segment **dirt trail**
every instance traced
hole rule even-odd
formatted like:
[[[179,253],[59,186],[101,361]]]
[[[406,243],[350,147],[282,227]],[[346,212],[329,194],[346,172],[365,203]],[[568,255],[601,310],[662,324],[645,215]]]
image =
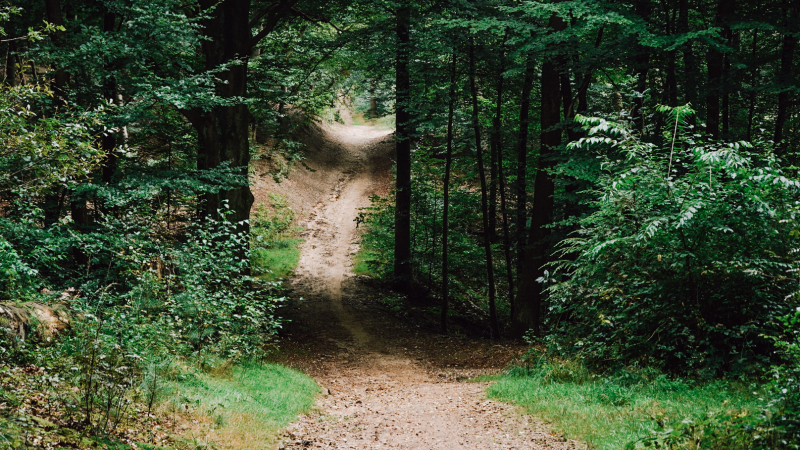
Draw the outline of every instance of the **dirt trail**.
[[[519,344],[441,336],[419,324],[401,321],[377,301],[387,294],[368,280],[352,274],[352,256],[358,249],[358,231],[354,220],[360,207],[368,206],[371,193],[385,192],[392,156],[389,132],[366,127],[336,125],[322,130],[327,141],[321,155],[311,155],[308,163],[324,177],[338,176],[336,183],[308,213],[299,266],[293,281],[294,296],[298,301],[289,313],[291,320],[283,343],[285,363],[313,375],[326,392],[318,401],[314,412],[301,418],[287,429],[279,448],[364,449],[400,448],[405,449],[567,449],[584,447],[552,433],[544,426],[518,414],[512,406],[486,399],[483,393],[486,383],[466,382],[469,377],[498,371],[523,350]]]

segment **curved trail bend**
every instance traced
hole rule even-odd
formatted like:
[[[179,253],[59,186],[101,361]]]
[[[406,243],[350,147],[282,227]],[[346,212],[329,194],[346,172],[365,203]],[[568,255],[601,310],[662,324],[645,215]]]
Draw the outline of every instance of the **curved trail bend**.
[[[367,280],[352,274],[352,256],[357,252],[359,236],[355,221],[359,208],[369,206],[369,195],[386,192],[392,160],[391,133],[368,127],[335,125],[318,129],[324,135],[316,151],[309,146],[308,166],[316,171],[300,175],[297,187],[311,179],[325,179],[329,189],[312,208],[308,208],[299,266],[292,281],[296,306],[288,313],[291,318],[283,344],[283,363],[303,370],[315,378],[326,393],[318,399],[315,409],[287,428],[280,449],[314,448],[319,449],[567,449],[583,447],[548,431],[546,427],[517,413],[514,407],[486,399],[483,393],[486,383],[464,382],[468,377],[500,370],[523,350],[519,345],[441,336],[419,324],[405,322],[390,314],[376,300],[388,294]],[[297,193],[286,192],[290,202]]]

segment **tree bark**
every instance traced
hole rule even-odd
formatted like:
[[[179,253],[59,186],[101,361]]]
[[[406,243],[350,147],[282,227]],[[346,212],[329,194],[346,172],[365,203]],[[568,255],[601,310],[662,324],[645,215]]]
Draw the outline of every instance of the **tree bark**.
[[[68,83],[68,75],[62,67],[55,67],[54,79],[52,85],[52,89],[55,96],[55,101],[58,106],[63,106],[66,102],[66,94],[65,90]],[[63,27],[65,23],[63,17],[60,0],[46,0],[45,5],[47,21],[54,25]],[[52,41],[57,48],[62,48],[65,44],[65,32],[57,29],[52,36]]]
[[[636,75],[636,91],[640,94],[633,100],[634,106],[631,113],[635,126],[639,131],[643,131],[645,126],[643,110],[644,106],[644,93],[647,87],[647,78],[649,70],[650,58],[650,52],[648,47],[638,44],[638,52],[634,58],[635,71]],[[649,0],[638,0],[636,4],[636,12],[644,21],[649,22],[651,5]]]
[[[411,117],[409,109],[410,91],[410,75],[409,71],[410,45],[410,30],[411,12],[410,5],[404,3],[397,9],[396,26],[397,47],[396,54],[396,187],[394,276],[396,285],[402,290],[408,291],[412,287],[413,277],[411,259],[411,225],[410,220],[411,198],[411,143],[410,139],[411,131]]]
[[[758,73],[758,66],[754,63],[757,56],[758,34],[758,30],[754,29],[753,34],[751,54],[751,65],[749,98],[748,117],[746,136],[746,140],[750,141],[752,137],[752,132],[756,101],[756,84]]]
[[[535,66],[532,55],[528,55],[526,63],[526,70],[524,76],[520,101],[519,126],[519,134],[516,151],[517,155],[516,179],[514,189],[516,196],[516,212],[515,216],[516,230],[517,270],[518,277],[521,272],[525,253],[527,224],[527,157],[529,129],[530,99],[535,73]]]
[[[483,153],[480,131],[478,101],[478,94],[476,82],[475,42],[473,37],[470,47],[470,59],[469,63],[470,83],[472,98],[472,122],[475,138],[477,162],[481,189],[481,202],[483,233],[483,241],[485,253],[488,285],[490,324],[494,337],[499,339],[500,333],[496,312],[496,291],[494,275],[489,227],[489,216],[486,175],[484,166]]]
[[[448,327],[447,317],[449,308],[449,265],[448,261],[449,211],[449,193],[452,158],[453,128],[455,101],[456,79],[456,52],[454,48],[450,70],[450,81],[448,102],[447,137],[446,145],[445,168],[443,187],[442,252],[442,291],[441,326],[442,333],[447,333]]]
[[[50,193],[45,195],[43,209],[44,213],[43,224],[45,228],[57,223],[60,217],[60,195],[56,193]],[[54,102],[57,107],[62,106],[66,104],[66,94],[65,90],[68,82],[68,77],[63,68],[56,67],[53,81],[50,85],[54,95]],[[64,26],[64,21],[61,9],[60,0],[46,0],[45,5],[47,21],[52,24],[58,26]],[[61,48],[65,45],[64,32],[60,30],[57,30],[52,34],[51,38],[55,47]]]
[[[684,77],[683,81],[686,93],[686,98],[695,108],[699,107],[697,97],[696,80],[700,79],[700,75],[697,70],[696,60],[691,40],[682,45],[681,50],[683,55]],[[687,33],[690,31],[688,18],[689,12],[689,0],[679,0],[679,5],[677,29],[678,33]],[[689,121],[694,123],[696,115],[690,117]]]
[[[790,91],[793,83],[793,65],[794,55],[797,45],[797,38],[787,31],[782,38],[780,65],[777,80],[776,79],[779,90],[778,97],[778,107],[773,140],[780,148],[785,147],[779,143],[783,140],[783,133],[786,121],[788,120],[791,103]],[[788,0],[784,0],[783,7],[784,16],[787,20],[785,25],[788,29],[797,17],[798,8]]]
[[[102,182],[106,184],[111,184],[117,165],[117,155],[115,154],[116,144],[116,138],[114,133],[107,131],[101,136],[101,147],[105,154],[105,157],[102,166]],[[112,75],[104,82],[103,89],[104,100],[112,103],[117,102],[117,89],[115,77]],[[113,33],[116,28],[117,15],[109,10],[104,15],[104,22],[103,29],[104,33]],[[114,73],[114,69],[106,60],[105,68],[108,73]]]
[[[513,314],[514,304],[514,281],[512,268],[511,239],[509,227],[508,212],[506,198],[506,188],[505,177],[503,167],[502,153],[498,161],[498,174],[501,210],[503,237],[504,252],[506,267],[506,275],[508,287],[508,301],[510,309]]]
[[[377,85],[376,81],[372,80],[370,84],[369,95],[370,93],[370,103],[369,114],[370,118],[374,118],[378,117],[377,103],[376,94]]]
[[[554,203],[553,196],[555,187],[552,175],[548,172],[554,165],[553,156],[561,142],[561,130],[557,127],[561,119],[560,108],[561,93],[560,86],[560,75],[552,57],[545,57],[541,74],[541,146],[535,181],[532,216],[528,246],[526,251],[516,297],[514,313],[511,323],[511,334],[520,337],[530,330],[539,335],[541,322],[541,308],[544,294],[537,280],[544,275],[544,268],[549,252],[549,246],[546,239],[550,232],[547,226],[551,223]],[[552,15],[548,23],[552,31],[560,31],[566,29],[566,24],[560,17]]]
[[[17,45],[15,41],[10,41],[8,44],[8,48],[6,57],[5,68],[5,84],[9,86],[13,87],[17,85],[17,78],[16,61],[17,57],[16,53],[17,49]]]
[[[721,111],[720,104],[721,94],[724,90],[723,83],[723,77],[725,56],[724,53],[712,45],[710,49],[707,61],[708,77],[708,85],[706,91],[706,120],[707,132],[715,139],[719,139],[720,127],[720,119]],[[716,26],[724,28],[723,38],[731,31],[727,23],[729,16],[733,13],[734,5],[734,0],[719,0],[717,5]]]
[[[198,169],[204,170],[217,168],[227,162],[237,173],[247,177],[250,158],[248,125],[250,116],[246,105],[238,103],[231,105],[218,105],[205,110],[195,109],[185,112],[198,134]],[[210,17],[201,22],[204,38],[201,48],[207,70],[215,70],[239,58],[246,58],[251,54],[254,41],[249,26],[250,0],[199,0],[198,4],[204,12],[215,6]],[[237,231],[249,232],[249,217],[253,199],[249,185],[204,194],[201,215],[219,219],[219,211],[223,208],[226,201],[230,212],[226,219],[237,224]],[[215,94],[222,98],[246,97],[247,91],[247,63],[230,65],[226,70],[217,74],[220,81],[215,85]]]

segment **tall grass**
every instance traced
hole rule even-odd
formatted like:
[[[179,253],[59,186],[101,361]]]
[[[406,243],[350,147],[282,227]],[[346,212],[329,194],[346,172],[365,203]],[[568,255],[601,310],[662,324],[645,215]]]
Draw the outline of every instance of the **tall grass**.
[[[741,415],[758,413],[759,401],[746,386],[733,382],[719,381],[708,383],[696,383],[686,380],[674,380],[655,372],[643,370],[631,370],[614,377],[604,377],[592,375],[578,363],[568,362],[543,362],[532,368],[514,368],[486,391],[490,398],[511,402],[524,408],[525,412],[539,417],[552,423],[556,429],[570,438],[585,442],[593,449],[603,450],[620,449],[649,435],[660,425],[699,420],[711,414]]]

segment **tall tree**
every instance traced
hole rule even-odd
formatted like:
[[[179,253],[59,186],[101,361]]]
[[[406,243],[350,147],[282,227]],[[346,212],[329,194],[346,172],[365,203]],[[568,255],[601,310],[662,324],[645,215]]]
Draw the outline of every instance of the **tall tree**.
[[[494,336],[499,337],[500,333],[496,310],[496,290],[491,245],[491,237],[488,205],[487,186],[480,129],[478,98],[478,91],[476,81],[476,74],[475,39],[473,38],[470,44],[470,55],[469,68],[470,86],[472,98],[472,123],[475,141],[478,171],[481,190],[481,205],[483,232],[483,240],[488,288],[490,324]]]
[[[443,206],[442,229],[442,302],[440,322],[442,332],[447,334],[448,324],[449,297],[450,293],[449,284],[449,271],[448,260],[449,238],[450,183],[452,159],[453,141],[453,133],[456,93],[456,71],[457,65],[456,50],[454,49],[451,57],[448,100],[447,132],[446,139],[445,171],[443,183]]]
[[[785,28],[782,39],[780,54],[780,64],[776,83],[779,89],[777,111],[777,116],[775,122],[775,127],[773,140],[776,142],[782,142],[784,135],[784,128],[788,118],[791,105],[791,94],[793,83],[793,73],[794,59],[798,38],[794,32],[790,31],[795,24],[800,10],[796,1],[787,0],[783,0],[781,7],[784,14],[785,20],[784,24]]]
[[[514,311],[511,321],[511,335],[520,336],[532,328],[536,334],[540,332],[542,302],[544,294],[538,280],[544,275],[544,268],[549,250],[547,239],[550,232],[549,225],[552,219],[555,185],[550,171],[554,165],[554,155],[561,143],[562,130],[558,127],[561,120],[561,97],[560,74],[552,57],[547,57],[541,67],[541,108],[540,112],[541,130],[541,146],[534,184],[534,193],[530,231],[522,272],[519,279]],[[557,32],[566,29],[566,22],[554,13],[548,21],[550,32]]]
[[[413,280],[411,257],[411,138],[412,127],[409,106],[411,85],[409,68],[410,46],[411,5],[402,2],[396,12],[396,34],[397,42],[395,66],[396,115],[396,181],[394,274],[396,285],[402,289],[410,289]]]

